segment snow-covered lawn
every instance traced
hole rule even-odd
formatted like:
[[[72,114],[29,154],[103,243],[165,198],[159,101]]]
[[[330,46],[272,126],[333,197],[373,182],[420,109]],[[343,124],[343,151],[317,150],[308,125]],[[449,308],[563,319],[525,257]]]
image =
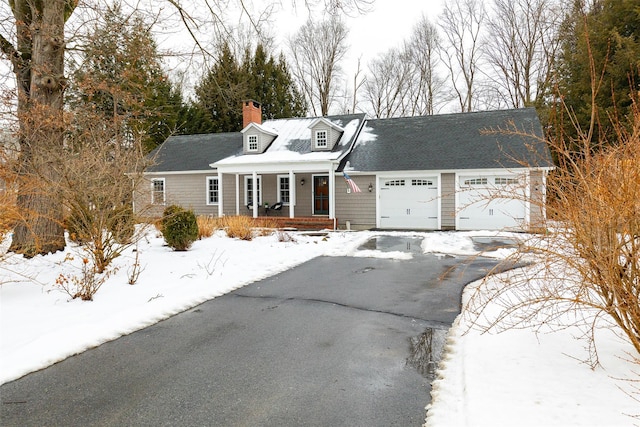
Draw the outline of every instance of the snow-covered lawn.
[[[136,255],[132,248],[114,262],[116,269],[89,303],[73,299],[54,285],[61,273],[69,278],[80,275],[82,253],[71,245],[66,252],[26,260],[17,256],[8,257],[0,270],[0,383],[8,382],[90,348],[137,330],[245,285],[283,271],[317,256],[367,256],[405,258],[411,254],[358,251],[359,246],[379,232],[331,232],[327,237],[290,233],[292,241],[282,242],[275,236],[259,237],[249,242],[230,239],[220,232],[210,238],[199,241],[187,252],[174,252],[164,245],[159,234],[152,229],[136,248],[142,272],[134,286],[126,283]],[[512,330],[499,334],[481,334],[473,329],[467,332],[468,318],[460,315],[450,333],[446,355],[440,367],[427,422],[429,426],[480,425],[496,426],[531,425],[634,425],[640,421],[629,416],[640,414],[640,404],[628,395],[639,385],[625,380],[637,378],[640,366],[630,363],[634,350],[621,339],[606,331],[599,334],[598,349],[602,366],[592,370],[578,360],[587,356],[582,341],[575,339],[577,330],[572,327],[559,331],[536,335],[530,329]],[[489,236],[488,232],[466,233],[410,233],[424,238],[424,251],[461,255],[474,255],[471,236]],[[496,251],[493,256],[504,256],[503,251]]]

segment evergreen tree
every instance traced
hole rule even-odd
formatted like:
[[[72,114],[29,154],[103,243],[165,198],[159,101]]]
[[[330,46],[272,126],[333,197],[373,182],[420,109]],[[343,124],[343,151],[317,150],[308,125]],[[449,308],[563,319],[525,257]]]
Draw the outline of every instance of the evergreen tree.
[[[88,45],[84,53],[83,62],[75,72],[70,101],[72,105],[85,105],[100,111],[108,118],[124,120],[124,131],[136,135],[144,135],[144,145],[148,151],[162,143],[178,126],[183,107],[182,97],[179,91],[171,82],[162,68],[156,42],[151,35],[150,28],[138,14],[124,15],[120,3],[116,3],[107,9],[102,21],[93,28]]]
[[[563,51],[559,66],[560,90],[566,104],[574,112],[583,130],[588,130],[592,111],[592,77],[599,86],[599,90],[595,98],[596,118],[591,141],[608,141],[613,137],[612,117],[623,123],[629,123],[631,115],[633,102],[638,98],[640,86],[640,9],[636,0],[596,0],[587,8],[582,0],[575,0],[572,11],[564,23],[563,34]],[[566,132],[571,136],[575,136],[574,126],[567,126]],[[590,65],[593,60],[593,71]]]
[[[213,125],[213,130],[219,132],[240,131],[242,126],[242,112],[240,107],[243,100],[253,99],[261,103],[263,118],[270,119],[304,116],[306,110],[306,105],[290,74],[283,55],[276,59],[267,52],[263,45],[258,45],[252,54],[248,49],[240,62],[236,59],[228,45],[224,44],[217,62],[196,87],[197,104],[207,111]]]

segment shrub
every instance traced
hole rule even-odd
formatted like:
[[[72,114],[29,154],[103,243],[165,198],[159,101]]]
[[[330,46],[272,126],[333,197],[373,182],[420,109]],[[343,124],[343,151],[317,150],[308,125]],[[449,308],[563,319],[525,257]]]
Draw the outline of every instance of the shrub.
[[[252,240],[254,236],[253,235],[254,221],[252,217],[244,216],[229,216],[224,218],[224,226],[228,237],[233,238],[237,238],[243,240]]]
[[[135,233],[135,216],[132,207],[128,205],[122,205],[122,206],[114,210],[107,220],[107,228],[111,233],[116,242],[122,244],[129,244]]]
[[[188,249],[194,241],[198,240],[198,227],[196,217],[192,210],[185,210],[176,206],[170,206],[165,211],[165,215],[163,219],[163,233],[166,243],[176,251],[184,251]]]
[[[204,238],[211,237],[216,230],[222,228],[220,219],[215,217],[207,216],[198,216],[197,221],[199,233],[198,238],[199,240]]]

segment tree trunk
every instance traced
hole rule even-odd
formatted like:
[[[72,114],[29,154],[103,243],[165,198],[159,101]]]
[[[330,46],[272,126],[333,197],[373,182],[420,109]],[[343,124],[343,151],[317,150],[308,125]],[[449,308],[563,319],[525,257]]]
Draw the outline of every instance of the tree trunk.
[[[19,55],[22,59],[18,67],[14,65],[19,87],[18,117],[20,122],[20,154],[17,172],[19,185],[17,203],[22,217],[15,228],[10,251],[31,256],[53,252],[64,249],[63,208],[56,191],[58,179],[56,162],[64,158],[60,156],[63,146],[63,93],[65,84],[64,73],[64,46],[65,0],[49,0],[45,2],[32,3],[25,1],[15,1],[14,13],[16,17]]]

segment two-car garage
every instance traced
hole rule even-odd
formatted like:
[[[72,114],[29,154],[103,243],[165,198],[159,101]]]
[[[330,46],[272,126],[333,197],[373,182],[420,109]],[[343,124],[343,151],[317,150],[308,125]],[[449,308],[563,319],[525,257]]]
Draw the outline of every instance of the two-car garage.
[[[526,189],[524,177],[513,174],[484,174],[457,175],[455,185],[451,190],[442,190],[441,175],[382,177],[378,179],[379,187],[378,211],[379,215],[378,227],[382,229],[411,229],[434,230],[442,228],[441,219],[446,216],[455,217],[455,228],[459,230],[471,230],[522,229],[526,218]],[[452,203],[442,203],[448,199]]]

